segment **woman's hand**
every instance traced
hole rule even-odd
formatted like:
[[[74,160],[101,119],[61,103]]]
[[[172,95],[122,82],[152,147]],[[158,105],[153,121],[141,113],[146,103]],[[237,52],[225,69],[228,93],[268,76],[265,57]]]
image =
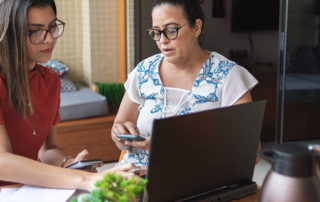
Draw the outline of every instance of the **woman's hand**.
[[[85,188],[87,189],[85,190],[91,191],[96,188],[95,185],[96,181],[99,180],[103,179],[103,176],[107,173],[113,172],[113,173],[122,175],[123,176],[127,178],[131,178],[134,176],[138,176],[134,174],[135,173],[130,171],[130,170],[134,170],[138,168],[138,167],[131,163],[130,163],[114,167],[109,169],[102,172],[97,173],[91,178],[90,179],[91,181],[86,184],[90,187]]]
[[[125,141],[125,145],[139,148],[143,149],[148,151],[149,150],[150,140],[151,142],[151,137],[147,137],[144,141]]]
[[[112,128],[112,138],[116,143],[120,149],[125,150],[127,150],[131,148],[131,147],[135,147],[140,148],[145,150],[149,150],[149,146],[151,138],[149,137],[145,139],[147,140],[141,141],[127,141],[116,137],[116,134],[126,134],[139,135],[139,131],[135,124],[131,122],[127,122],[123,123],[115,123]]]
[[[116,134],[128,134],[139,135],[139,131],[136,125],[132,122],[126,122],[122,123],[118,122],[119,123],[115,123],[112,128],[111,133],[113,141],[115,142],[119,149],[124,150],[129,150],[131,147],[132,146],[125,143],[126,141],[116,137]]]
[[[88,160],[89,154],[90,153],[86,150],[83,150],[79,153],[78,154],[73,160],[71,163],[71,164],[76,162],[79,161],[84,160]]]
[[[135,170],[141,168],[139,167],[138,167],[131,163],[128,163],[120,166],[116,166],[109,169],[103,172],[105,174],[110,172],[114,172],[114,173],[123,175],[125,177],[130,178],[136,175],[134,173],[132,170]]]
[[[70,159],[70,161],[66,163],[65,167],[66,167],[72,164],[82,160],[88,160],[89,158],[89,152],[86,150],[82,150],[74,159]],[[81,170],[85,170],[91,172],[97,172],[97,167],[99,167],[103,166],[103,163],[93,166],[87,167],[84,169]]]

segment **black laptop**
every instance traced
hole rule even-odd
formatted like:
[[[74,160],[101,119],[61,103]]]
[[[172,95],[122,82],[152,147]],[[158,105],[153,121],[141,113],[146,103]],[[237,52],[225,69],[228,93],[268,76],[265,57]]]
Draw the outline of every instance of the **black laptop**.
[[[199,112],[191,114],[172,117],[163,119],[155,120],[153,124],[152,138],[150,150],[149,164],[147,173],[148,185],[147,183],[148,198],[148,202],[161,201],[227,201],[245,196],[257,192],[256,183],[252,181],[253,174],[265,109],[266,100],[249,103]]]

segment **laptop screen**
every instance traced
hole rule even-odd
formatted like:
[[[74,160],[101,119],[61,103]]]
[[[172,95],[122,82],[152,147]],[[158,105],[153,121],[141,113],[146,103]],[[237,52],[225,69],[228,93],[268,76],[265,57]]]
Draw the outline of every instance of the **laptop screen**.
[[[216,189],[233,186],[252,180],[256,156],[263,120],[266,101],[258,101],[227,107],[221,108],[156,120],[154,121],[150,151],[149,167],[147,173],[148,184],[147,187],[149,201],[172,201],[177,200],[197,194]]]

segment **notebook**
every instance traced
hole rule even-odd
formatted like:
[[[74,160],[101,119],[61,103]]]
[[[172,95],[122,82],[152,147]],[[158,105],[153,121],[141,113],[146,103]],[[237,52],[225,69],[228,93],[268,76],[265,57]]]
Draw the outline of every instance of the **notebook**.
[[[227,201],[245,196],[257,192],[256,184],[252,180],[260,135],[263,122],[266,101],[262,100],[233,106],[220,108],[196,113],[155,120],[153,124],[149,161],[147,173],[148,185],[147,183],[148,201],[158,201]]]

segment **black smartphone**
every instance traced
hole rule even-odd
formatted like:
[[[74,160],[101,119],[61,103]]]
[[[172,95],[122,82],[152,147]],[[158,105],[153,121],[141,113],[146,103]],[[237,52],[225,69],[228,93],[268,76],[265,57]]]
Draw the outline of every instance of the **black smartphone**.
[[[83,169],[85,168],[94,166],[102,163],[102,160],[98,159],[93,159],[95,160],[84,160],[78,161],[66,167],[66,168],[79,169]]]
[[[127,134],[116,134],[116,138],[117,137],[124,140],[131,141],[135,140],[136,141],[144,141],[145,139],[144,137],[135,135]]]

